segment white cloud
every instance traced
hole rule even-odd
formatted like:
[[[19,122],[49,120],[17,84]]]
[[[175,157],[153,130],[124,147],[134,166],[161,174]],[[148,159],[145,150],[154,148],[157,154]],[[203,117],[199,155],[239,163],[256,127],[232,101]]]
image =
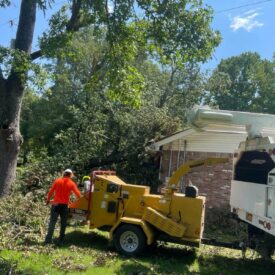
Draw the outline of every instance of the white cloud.
[[[262,27],[264,24],[255,19],[259,16],[259,13],[255,10],[250,10],[241,15],[239,15],[232,18],[231,21],[230,28],[234,31],[236,31],[242,28],[247,31],[249,32],[253,29],[258,27]]]
[[[257,8],[255,9],[251,9],[245,12],[244,15],[254,14],[255,13],[263,9],[261,8]]]

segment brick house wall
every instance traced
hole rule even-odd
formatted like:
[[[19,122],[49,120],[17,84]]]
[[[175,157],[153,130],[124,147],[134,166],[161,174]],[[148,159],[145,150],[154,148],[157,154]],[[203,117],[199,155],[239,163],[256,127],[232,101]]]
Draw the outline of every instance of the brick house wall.
[[[186,185],[190,180],[193,185],[197,186],[199,190],[199,195],[206,196],[206,207],[208,211],[212,208],[220,208],[229,204],[230,194],[230,188],[232,176],[232,170],[233,154],[227,153],[199,152],[195,152],[189,151],[185,152],[181,151],[170,151],[164,150],[162,153],[162,157],[160,169],[160,179],[164,184],[167,180],[167,177],[171,176],[173,171],[177,170],[178,167],[186,161],[190,160],[194,160],[203,159],[210,157],[229,157],[229,162],[224,164],[220,164],[211,166],[202,166],[194,168],[186,175],[181,179],[181,190],[183,191]]]

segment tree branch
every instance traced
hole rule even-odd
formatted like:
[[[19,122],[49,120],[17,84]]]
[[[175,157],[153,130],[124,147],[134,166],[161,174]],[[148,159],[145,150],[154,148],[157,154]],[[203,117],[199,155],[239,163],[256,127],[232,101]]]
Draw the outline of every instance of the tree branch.
[[[1,99],[3,99],[4,95],[6,80],[4,77],[1,66],[0,69],[0,107],[1,106],[0,108],[4,108],[3,107],[1,103],[3,102]]]
[[[73,32],[77,31],[80,27],[80,19],[81,1],[79,0],[73,0],[72,8],[72,12],[71,17],[66,27],[66,31],[69,32]],[[43,54],[41,50],[40,49],[30,54],[31,61],[32,60],[34,60],[38,58],[42,57]]]
[[[70,19],[66,27],[66,31],[69,32],[73,32],[77,31],[80,27],[80,15],[81,5],[81,1],[77,0],[74,0],[72,6],[72,14]],[[40,49],[36,51],[31,53],[30,56],[30,57],[32,61],[42,57],[43,54],[41,50]]]
[[[34,60],[41,57],[42,55],[42,51],[40,50],[38,50],[32,53],[31,54],[30,56],[31,60]]]
[[[0,82],[1,82],[6,79],[4,77],[3,75],[2,68],[0,66]]]
[[[32,44],[34,30],[36,18],[36,0],[22,0],[21,4],[19,22],[16,35],[15,44],[15,49],[18,49],[28,53],[30,53]]]
[[[159,105],[161,107],[163,107],[165,103],[171,94],[172,92],[173,94],[172,89],[172,87],[174,80],[175,73],[177,72],[177,66],[172,66],[172,69],[169,80],[166,87],[165,91],[161,97],[160,96]]]
[[[108,30],[110,33],[110,21],[108,7],[108,0],[106,0],[105,3],[105,8],[107,25]],[[116,9],[116,2],[115,0],[114,7],[114,13]]]
[[[72,32],[77,31],[80,27],[79,22],[80,24],[80,19],[81,1],[79,0],[73,0],[72,9],[72,14],[70,19],[66,27],[66,29],[68,32]]]

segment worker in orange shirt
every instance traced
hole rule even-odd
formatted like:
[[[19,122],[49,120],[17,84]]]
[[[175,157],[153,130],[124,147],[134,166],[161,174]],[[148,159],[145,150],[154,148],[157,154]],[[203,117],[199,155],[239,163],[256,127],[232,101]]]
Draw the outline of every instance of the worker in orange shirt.
[[[63,177],[55,180],[52,185],[49,191],[47,198],[47,204],[49,204],[51,198],[54,193],[54,198],[52,204],[49,224],[48,231],[45,241],[46,244],[52,243],[52,238],[57,220],[60,215],[61,223],[59,239],[59,242],[62,243],[64,239],[67,221],[68,209],[68,205],[70,197],[72,191],[78,197],[80,197],[80,192],[77,187],[76,183],[72,181],[73,173],[71,169],[66,169],[63,174]]]

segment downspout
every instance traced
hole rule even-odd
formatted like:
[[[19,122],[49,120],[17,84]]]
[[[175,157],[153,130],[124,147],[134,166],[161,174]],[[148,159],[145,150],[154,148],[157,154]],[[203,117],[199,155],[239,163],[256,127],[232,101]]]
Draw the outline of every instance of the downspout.
[[[186,161],[186,157],[187,145],[187,140],[184,140],[184,150],[183,163]]]
[[[159,152],[162,152],[160,154],[159,169],[159,174],[158,178],[161,182],[161,174],[162,166],[163,158],[162,149],[162,145],[159,149]]]
[[[183,156],[183,162],[181,163],[185,163],[186,162],[187,146],[187,140],[184,140]],[[180,189],[182,189],[179,191],[183,192],[184,191],[185,179],[186,176],[182,176],[184,177],[181,179]]]
[[[172,150],[172,146],[171,144],[170,149],[171,147],[170,152],[169,166],[168,173],[168,177],[172,176],[171,175],[171,171],[172,161],[172,153],[173,155]]]
[[[180,161],[180,157],[181,147],[181,139],[179,139],[178,142],[178,149],[177,164],[177,169],[178,169]]]

